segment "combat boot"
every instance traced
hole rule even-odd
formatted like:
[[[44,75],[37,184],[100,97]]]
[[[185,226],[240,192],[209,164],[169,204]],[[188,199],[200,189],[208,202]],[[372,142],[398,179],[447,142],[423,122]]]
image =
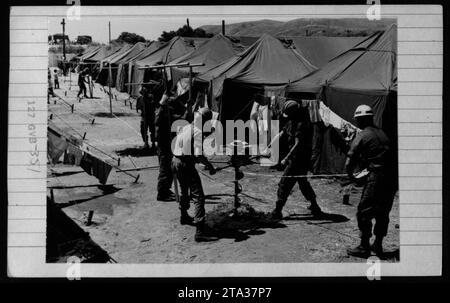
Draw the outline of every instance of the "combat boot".
[[[371,251],[375,253],[377,257],[378,257],[381,259],[383,258],[384,254],[382,242],[383,242],[383,237],[376,237],[374,242],[370,248],[371,248]]]
[[[198,242],[206,242],[217,241],[219,238],[216,236],[212,235],[210,230],[208,230],[204,223],[198,223],[195,235],[195,241]]]
[[[321,209],[316,200],[313,200],[309,202],[311,203],[310,206],[308,208],[313,216],[319,216],[323,215],[323,213]]]
[[[186,212],[188,211],[183,210],[182,212],[181,210],[180,223],[182,225],[193,225],[193,221],[194,221],[192,217]]]
[[[368,258],[371,254],[371,248],[369,240],[370,238],[363,237],[365,238],[361,238],[361,242],[357,247],[353,248],[347,249],[347,253],[348,255],[362,258]]]
[[[273,220],[279,221],[283,219],[282,211],[282,207],[281,207],[277,205],[270,215],[270,218]]]

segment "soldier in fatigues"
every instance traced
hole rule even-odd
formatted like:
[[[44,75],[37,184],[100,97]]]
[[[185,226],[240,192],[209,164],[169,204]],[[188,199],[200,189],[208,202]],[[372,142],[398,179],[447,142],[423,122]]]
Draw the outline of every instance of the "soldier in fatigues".
[[[387,233],[389,220],[389,216],[396,190],[395,165],[391,146],[388,138],[382,130],[374,125],[372,109],[366,105],[361,105],[356,110],[354,116],[358,127],[362,130],[356,136],[351,145],[346,163],[346,169],[350,178],[356,182],[353,172],[356,162],[361,161],[362,167],[368,169],[369,173],[366,183],[364,187],[356,215],[361,239],[360,245],[347,251],[349,255],[367,258],[373,250],[380,258],[383,254],[383,239]],[[372,236],[372,218],[376,221],[373,232],[375,236],[374,244],[370,245],[370,239]]]
[[[150,138],[152,150],[155,146],[155,103],[153,95],[144,87],[142,87],[140,92],[140,96],[138,97],[137,102],[136,110],[141,112],[141,120],[140,125],[141,135],[144,142],[144,149],[149,149],[150,147],[148,140],[149,136],[147,135],[150,130]]]
[[[309,208],[314,216],[320,216],[322,212],[316,200],[316,195],[310,184],[305,176],[310,168],[312,145],[312,130],[307,110],[301,108],[300,104],[293,100],[289,100],[284,103],[282,111],[284,115],[288,120],[283,130],[278,135],[286,134],[289,147],[289,152],[281,162],[285,169],[278,186],[276,207],[272,214],[272,218],[278,220],[282,220],[282,210],[295,184],[298,183],[300,189],[305,198],[310,202]],[[294,176],[303,176],[301,177],[292,177]]]
[[[183,127],[177,135],[174,148],[174,157],[172,163],[172,167],[174,174],[179,182],[181,190],[180,197],[180,209],[181,213],[180,224],[192,224],[196,225],[195,241],[200,242],[217,240],[218,238],[214,236],[206,229],[205,218],[205,197],[200,177],[195,167],[196,162],[200,162],[204,164],[211,174],[215,174],[215,169],[203,154],[203,138],[208,134],[203,131],[203,124],[212,119],[212,112],[206,108],[200,108],[194,115],[194,122]],[[189,217],[188,212],[189,207],[192,198],[195,209],[195,213],[194,218]]]
[[[173,182],[173,178],[171,166],[173,156],[171,146],[172,140],[174,136],[171,131],[172,122],[181,117],[184,112],[183,108],[181,111],[173,106],[173,98],[170,97],[167,91],[162,97],[156,112],[155,123],[155,139],[157,143],[157,150],[159,165],[159,171],[157,189],[157,200],[165,202],[175,201],[175,194],[170,190]]]

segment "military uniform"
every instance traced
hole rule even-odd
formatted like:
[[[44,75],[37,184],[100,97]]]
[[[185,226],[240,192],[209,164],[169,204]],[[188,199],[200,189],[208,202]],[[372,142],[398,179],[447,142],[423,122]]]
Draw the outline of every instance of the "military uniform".
[[[287,122],[283,130],[287,140],[290,149],[294,146],[296,137],[299,141],[299,145],[289,161],[284,171],[283,176],[306,175],[310,167],[312,136],[312,132],[311,123],[308,121],[301,121],[293,119]],[[279,182],[277,194],[278,198],[276,204],[277,209],[281,210],[285,204],[292,189],[297,182],[300,189],[305,198],[309,201],[315,201],[316,197],[315,193],[306,177],[286,178],[282,177]]]
[[[174,195],[171,189],[173,178],[171,166],[173,156],[171,146],[174,135],[171,130],[171,126],[174,121],[182,117],[186,110],[184,106],[176,100],[172,98],[169,98],[167,103],[158,107],[155,118],[155,139],[157,143],[157,150],[159,165],[158,186],[157,184],[158,197],[163,198]]]
[[[190,206],[190,201],[192,198],[195,209],[194,214],[194,224],[203,224],[205,219],[205,197],[200,177],[195,167],[197,160],[197,155],[202,155],[202,134],[200,129],[190,123],[181,129],[176,138],[174,149],[174,157],[172,163],[172,168],[173,172],[180,184],[180,204],[179,206],[182,213],[187,211]]]
[[[155,122],[155,139],[157,143],[157,152],[159,164],[159,171],[157,188],[158,194],[158,198],[165,198],[169,196],[173,195],[171,188],[173,180],[172,172],[171,167],[172,158],[171,141],[172,139],[170,126],[169,112],[168,105],[164,105],[159,107],[156,113]]]
[[[82,71],[81,71],[78,76],[78,82],[79,88],[80,88],[78,93],[77,96],[78,97],[83,94],[86,99],[87,97],[87,89],[85,84],[85,80],[86,72]]]
[[[141,120],[140,125],[141,135],[144,142],[148,144],[148,132],[150,132],[150,139],[153,147],[155,140],[155,107],[153,95],[149,94],[148,96],[139,96],[137,100],[137,110],[141,110]]]
[[[389,222],[389,214],[392,207],[394,197],[396,190],[395,170],[390,147],[390,143],[385,133],[380,129],[374,126],[368,126],[357,134],[351,145],[348,155],[349,159],[360,159],[363,163],[361,164],[369,170],[369,174],[361,196],[361,200],[358,206],[357,215],[357,221],[361,234],[361,238],[366,239],[372,237],[372,219],[376,220],[373,232],[376,237],[382,237],[386,236]]]

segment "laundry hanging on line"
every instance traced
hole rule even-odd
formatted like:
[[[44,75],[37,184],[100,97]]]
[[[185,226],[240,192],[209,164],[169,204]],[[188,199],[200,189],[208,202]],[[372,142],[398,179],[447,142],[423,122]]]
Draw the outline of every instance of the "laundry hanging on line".
[[[63,163],[73,165],[80,166],[81,161],[83,154],[82,150],[77,146],[73,144],[69,143],[66,151],[64,155],[64,158]]]
[[[355,126],[349,122],[343,119],[335,113],[329,108],[320,100],[320,107],[319,112],[323,122],[326,127],[330,125],[339,130],[344,137],[345,141],[348,142],[352,141],[356,134],[360,129]]]
[[[99,159],[92,155],[88,153],[84,153],[84,154],[81,160],[80,165],[86,173],[93,176],[97,178],[102,185],[106,184],[108,178],[111,170],[112,166],[100,159]]]
[[[311,122],[314,123],[322,121],[322,119],[320,115],[320,100],[314,99],[312,100],[302,100],[302,106],[304,107],[308,107],[309,114]]]
[[[252,130],[256,132],[258,128],[261,131],[267,131],[268,127],[268,116],[269,114],[268,105],[260,105],[259,103],[255,102],[254,103],[252,107],[250,115],[250,119],[256,121],[257,125],[257,129],[255,129],[256,125],[252,124],[250,125]]]
[[[67,148],[68,144],[65,138],[50,129],[48,129],[47,136],[47,155],[49,159],[52,164],[56,164],[59,160]]]

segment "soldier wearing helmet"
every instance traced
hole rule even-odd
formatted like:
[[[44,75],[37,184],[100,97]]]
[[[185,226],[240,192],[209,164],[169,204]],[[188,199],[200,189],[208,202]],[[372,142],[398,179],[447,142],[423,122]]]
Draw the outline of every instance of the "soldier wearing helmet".
[[[180,198],[179,205],[181,213],[180,222],[183,225],[196,225],[195,241],[200,242],[217,240],[218,238],[212,235],[207,229],[205,222],[205,197],[200,177],[195,167],[196,163],[200,162],[204,164],[211,174],[215,174],[216,170],[213,166],[203,154],[203,140],[207,133],[203,132],[203,125],[212,119],[212,112],[207,108],[200,108],[194,115],[194,121],[187,125],[185,125],[177,135],[173,149],[174,157],[172,161],[172,170],[180,185]],[[190,204],[191,199],[194,205],[194,218],[189,216],[188,211]]]
[[[294,185],[298,183],[300,189],[305,198],[310,202],[309,208],[314,216],[320,216],[322,212],[316,200],[316,195],[310,184],[305,176],[310,168],[310,164],[312,147],[312,131],[307,110],[303,109],[298,102],[291,100],[287,100],[283,106],[282,110],[283,116],[289,120],[283,129],[277,136],[277,137],[283,134],[287,135],[287,139],[289,146],[289,152],[281,162],[285,169],[278,186],[276,207],[272,214],[273,219],[282,220],[282,210],[287,200]],[[301,177],[292,177],[294,176],[303,176]]]
[[[361,241],[357,247],[348,250],[349,255],[364,257],[368,257],[372,251],[381,257],[383,253],[382,242],[387,233],[389,220],[389,213],[392,207],[394,197],[396,189],[392,171],[394,164],[389,140],[383,130],[375,126],[373,119],[374,114],[372,108],[366,105],[361,105],[356,108],[354,115],[357,125],[361,130],[356,136],[352,143],[347,155],[346,166],[346,170],[349,176],[352,180],[356,181],[353,172],[357,162],[362,168],[366,168],[369,172],[366,183],[364,186],[357,212],[357,220],[360,231]],[[373,232],[375,239],[372,245],[369,243],[372,236],[372,219],[376,220]]]

